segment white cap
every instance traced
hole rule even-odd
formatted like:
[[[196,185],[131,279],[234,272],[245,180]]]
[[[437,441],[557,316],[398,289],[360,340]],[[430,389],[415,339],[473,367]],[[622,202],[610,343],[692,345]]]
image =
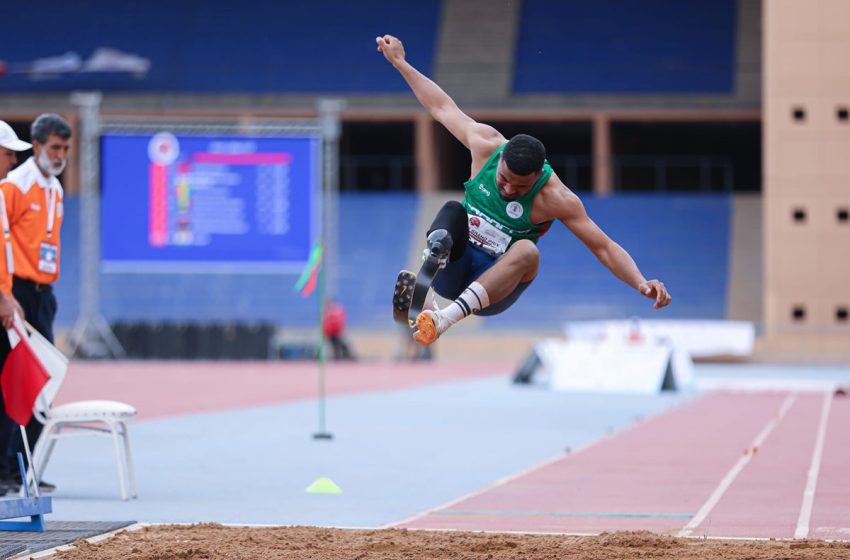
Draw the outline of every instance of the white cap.
[[[31,148],[31,144],[19,139],[10,125],[3,121],[0,121],[0,146],[15,151],[24,151]]]

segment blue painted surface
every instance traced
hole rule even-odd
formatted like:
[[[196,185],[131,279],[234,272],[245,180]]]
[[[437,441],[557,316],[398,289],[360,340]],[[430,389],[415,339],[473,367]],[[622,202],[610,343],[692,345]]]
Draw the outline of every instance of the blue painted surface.
[[[731,93],[734,88],[735,33],[737,4],[735,0],[643,0],[639,2],[632,0],[523,0],[514,73],[514,91],[521,93],[541,92],[562,93]]]
[[[602,198],[582,197],[588,214],[609,236],[628,251],[646,277],[662,279],[675,299],[670,306],[660,311],[652,310],[652,301],[642,296],[612,275],[565,226],[557,222],[540,241],[541,263],[538,277],[513,307],[497,317],[484,319],[487,327],[502,328],[522,326],[559,326],[568,320],[609,318],[618,319],[631,317],[725,319],[730,239],[731,198],[722,195],[674,196],[639,195]]]
[[[330,398],[327,402],[327,429],[335,436],[331,442],[311,439],[317,427],[316,401],[136,422],[130,428],[140,498],[122,503],[110,441],[97,438],[70,439],[58,446],[44,476],[56,485],[53,518],[65,520],[132,519],[148,522],[225,522],[376,527],[402,519],[490,485],[501,478],[559,456],[634,422],[639,417],[648,417],[685,400],[688,395],[668,394],[651,396],[550,393],[540,387],[512,385],[506,375],[483,380],[443,383],[425,387]],[[340,495],[306,493],[306,488],[320,477],[328,477],[344,490]]]
[[[78,89],[98,89],[106,91],[195,92],[408,92],[408,87],[397,73],[390,70],[383,56],[375,52],[374,38],[387,32],[403,37],[413,63],[427,74],[433,67],[440,7],[439,0],[388,3],[382,0],[320,0],[309,2],[277,2],[269,0],[251,0],[235,5],[221,0],[153,0],[132,3],[97,0],[60,1],[43,0],[37,9],[9,11],[5,18],[2,59],[15,65],[72,51],[87,59],[99,47],[110,47],[149,59],[153,65],[143,80],[127,74],[78,74],[36,81],[23,74],[12,74],[0,80],[0,91],[64,91]],[[51,38],[47,41],[32,41],[33,29]]]

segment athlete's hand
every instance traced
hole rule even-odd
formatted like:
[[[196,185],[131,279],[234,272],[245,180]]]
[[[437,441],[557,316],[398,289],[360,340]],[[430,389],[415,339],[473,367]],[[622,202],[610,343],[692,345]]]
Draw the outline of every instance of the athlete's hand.
[[[376,37],[377,51],[382,52],[387,60],[394,66],[401,62],[405,59],[405,53],[402,41],[392,35],[385,35],[380,37]]]
[[[638,287],[639,292],[648,298],[655,299],[653,306],[654,309],[659,309],[668,305],[672,299],[665,286],[660,280],[648,280],[648,281],[641,283]]]

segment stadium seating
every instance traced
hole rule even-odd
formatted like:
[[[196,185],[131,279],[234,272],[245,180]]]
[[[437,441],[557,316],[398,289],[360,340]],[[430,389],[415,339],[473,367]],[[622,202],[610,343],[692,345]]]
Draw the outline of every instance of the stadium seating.
[[[514,89],[515,93],[696,93],[700,92],[731,93],[734,86],[735,27],[737,3],[733,0],[693,0],[686,2],[651,0],[635,3],[612,0],[523,0],[515,64]]]
[[[419,68],[429,73],[434,61],[440,0],[390,3],[381,0],[301,2],[263,2],[240,6],[236,18],[232,4],[217,0],[187,0],[176,3],[134,3],[130,18],[125,6],[93,0],[82,0],[70,4],[49,0],[40,6],[62,25],[52,26],[50,43],[30,41],[30,30],[44,26],[43,16],[31,11],[20,11],[4,34],[3,60],[27,63],[67,54],[77,55],[82,71],[98,48],[106,47],[150,61],[150,70],[145,74],[73,72],[34,80],[23,74],[10,75],[0,82],[0,92],[25,91],[64,91],[76,89],[139,92],[400,92],[408,90],[402,78],[387,70],[385,61],[380,56],[363,56],[373,51],[375,35],[392,32],[405,38]],[[98,33],[91,33],[92,15],[97,13]]]

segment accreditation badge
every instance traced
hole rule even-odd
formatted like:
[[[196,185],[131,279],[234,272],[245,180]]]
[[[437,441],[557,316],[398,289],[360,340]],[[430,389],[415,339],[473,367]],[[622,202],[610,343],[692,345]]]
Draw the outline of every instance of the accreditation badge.
[[[57,262],[58,246],[50,243],[42,242],[40,248],[40,256],[38,266],[39,271],[51,274],[56,274],[57,270]]]

